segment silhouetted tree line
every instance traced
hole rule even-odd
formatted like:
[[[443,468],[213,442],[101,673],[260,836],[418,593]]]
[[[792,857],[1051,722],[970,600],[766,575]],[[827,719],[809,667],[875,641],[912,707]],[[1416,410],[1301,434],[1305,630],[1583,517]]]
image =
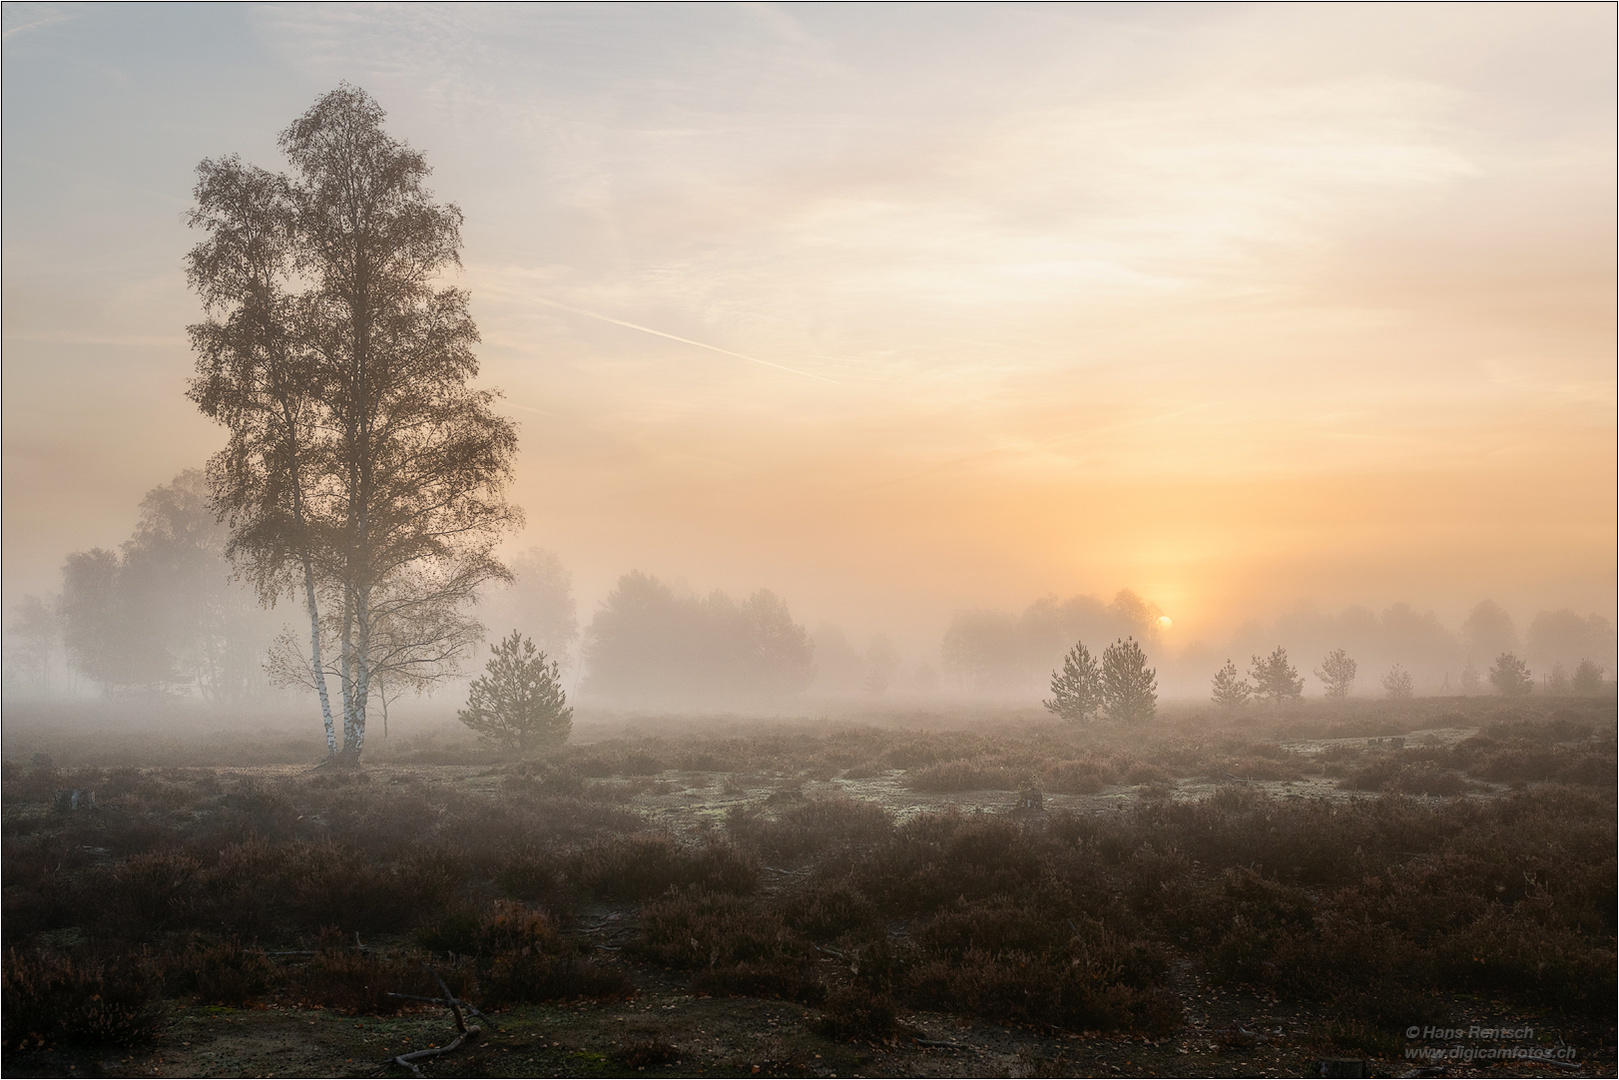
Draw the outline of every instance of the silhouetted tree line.
[[[1502,605],[1486,599],[1475,605],[1456,631],[1448,628],[1434,612],[1419,612],[1404,602],[1392,605],[1380,613],[1356,606],[1331,615],[1302,604],[1267,628],[1253,622],[1236,632],[1231,652],[1269,651],[1279,640],[1298,656],[1326,658],[1314,673],[1331,697],[1345,696],[1357,674],[1353,662],[1346,668],[1327,661],[1339,652],[1359,663],[1361,671],[1379,673],[1368,682],[1397,697],[1409,692],[1474,694],[1492,692],[1487,674],[1504,654],[1522,659],[1537,671],[1537,687],[1552,694],[1574,693],[1574,675],[1583,661],[1607,671],[1614,664],[1615,642],[1613,627],[1600,615],[1581,616],[1569,609],[1538,612],[1523,634]]]
[[[739,602],[718,590],[705,597],[679,594],[653,576],[636,571],[623,575],[595,615],[586,634],[584,692],[621,701],[698,704],[765,700],[802,691],[814,679],[813,645],[803,626],[794,622],[785,601],[763,588]]]
[[[1121,590],[1109,605],[1092,596],[1076,596],[1064,601],[1052,596],[1037,600],[1019,615],[982,609],[957,613],[946,633],[940,650],[943,667],[959,688],[979,692],[1039,690],[1063,663],[1065,654],[1075,641],[1131,638],[1149,645],[1157,641],[1159,609],[1128,590]]]
[[[882,632],[872,635],[865,649],[858,649],[841,628],[831,624],[822,624],[814,630],[812,637],[816,673],[811,693],[841,697],[882,697],[901,674],[901,657],[892,641]],[[910,688],[928,690],[926,683],[927,671],[911,676]]]
[[[64,562],[61,593],[52,598],[25,597],[11,629],[24,643],[20,658],[39,673],[34,689],[49,690],[49,666],[58,643],[70,666],[109,694],[194,692],[213,702],[240,703],[267,688],[261,664],[274,630],[246,589],[231,580],[231,569],[223,554],[229,533],[208,507],[206,482],[200,470],[189,470],[146,494],[134,534],[116,551],[100,548],[70,553]]]
[[[1290,663],[1285,648],[1279,646],[1267,657],[1254,656],[1247,679],[1240,677],[1234,664],[1229,658],[1211,681],[1211,701],[1225,709],[1235,709],[1255,698],[1279,705],[1302,698],[1304,683]],[[1536,687],[1534,675],[1525,661],[1511,653],[1501,653],[1490,667],[1488,680],[1494,691],[1505,698],[1529,695]],[[1342,647],[1328,654],[1314,674],[1324,685],[1327,699],[1347,699],[1359,665]],[[1594,696],[1602,692],[1604,667],[1589,659],[1582,659],[1571,676],[1563,671],[1557,681],[1546,680],[1547,693],[1561,695]],[[1415,697],[1414,679],[1404,666],[1397,663],[1380,679],[1385,698],[1398,700]],[[1059,691],[1059,683],[1072,683],[1075,660],[1083,654],[1082,644],[1070,655],[1069,664],[1060,678],[1053,678],[1053,692]],[[1478,692],[1476,669],[1469,666],[1467,684],[1470,692]],[[1061,712],[1050,701],[1046,707]]]

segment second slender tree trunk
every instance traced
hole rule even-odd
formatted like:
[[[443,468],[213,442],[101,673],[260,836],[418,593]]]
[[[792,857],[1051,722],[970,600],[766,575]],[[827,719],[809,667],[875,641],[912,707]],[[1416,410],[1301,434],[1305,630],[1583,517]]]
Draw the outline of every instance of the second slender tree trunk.
[[[294,436],[289,435],[293,508],[295,524],[300,540],[306,607],[311,626],[311,665],[320,703],[329,756],[335,756],[338,750],[334,722],[325,675],[314,575],[305,532],[304,509]],[[283,416],[289,427],[289,432],[295,431],[291,415],[283,401]]]

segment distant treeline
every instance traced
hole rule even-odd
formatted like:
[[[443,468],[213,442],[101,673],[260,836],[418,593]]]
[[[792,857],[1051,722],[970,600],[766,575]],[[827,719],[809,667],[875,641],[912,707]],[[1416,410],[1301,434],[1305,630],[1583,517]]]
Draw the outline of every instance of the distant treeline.
[[[63,567],[61,593],[50,596],[26,595],[13,610],[5,668],[8,689],[47,692],[67,689],[76,675],[110,693],[192,692],[212,701],[237,704],[262,694],[269,686],[262,665],[281,621],[261,610],[250,590],[233,581],[223,554],[228,532],[208,507],[204,477],[199,470],[189,470],[145,496],[134,533],[117,551],[99,548],[68,554]],[[56,661],[65,655],[66,672]]]
[[[622,577],[594,617],[586,634],[584,692],[629,702],[686,703],[743,702],[775,698],[804,690],[814,678],[813,644],[803,626],[795,623],[784,600],[762,588],[740,602],[717,590],[706,597],[681,595],[656,578],[636,570]]]
[[[1447,628],[1436,615],[1398,602],[1380,613],[1354,606],[1332,615],[1303,604],[1268,626],[1255,621],[1243,625],[1223,647],[1197,642],[1170,655],[1159,638],[1159,609],[1126,589],[1110,605],[1090,596],[1038,599],[1019,614],[982,609],[957,613],[942,641],[941,656],[947,677],[961,690],[982,694],[1029,695],[1043,690],[1069,647],[1082,640],[1096,653],[1113,641],[1132,635],[1159,666],[1160,678],[1168,691],[1204,698],[1211,678],[1229,658],[1245,669],[1250,659],[1283,646],[1302,672],[1309,672],[1333,651],[1343,649],[1360,663],[1355,693],[1379,693],[1380,679],[1396,665],[1416,676],[1418,694],[1484,692],[1483,674],[1503,652],[1526,658],[1535,670],[1536,689],[1563,693],[1578,663],[1587,659],[1613,673],[1616,635],[1601,615],[1582,616],[1569,609],[1539,612],[1521,636],[1512,617],[1491,599],[1478,602],[1457,631]],[[1307,693],[1322,689],[1307,682]]]
[[[1159,630],[1160,609],[1127,589],[1108,602],[1089,596],[1039,598],[1020,613],[980,609],[958,612],[939,643],[940,678],[929,657],[909,668],[890,639],[879,633],[861,650],[836,626],[821,624],[812,635],[795,620],[785,600],[763,588],[738,601],[718,590],[706,596],[683,593],[641,570],[625,574],[580,634],[571,576],[554,553],[533,548],[509,560],[514,582],[483,590],[471,612],[494,639],[517,629],[560,665],[584,696],[629,705],[748,707],[808,691],[821,696],[880,696],[895,686],[905,692],[951,692],[1038,701],[1069,648],[1082,641],[1097,655],[1112,641],[1134,637],[1157,667],[1160,688],[1168,695],[1206,698],[1210,680],[1229,658],[1241,670],[1279,646],[1287,650],[1312,695],[1322,688],[1307,680],[1327,655],[1341,649],[1359,665],[1353,694],[1373,694],[1397,664],[1419,694],[1488,692],[1482,676],[1501,653],[1525,657],[1539,692],[1562,693],[1582,659],[1614,671],[1615,635],[1606,618],[1565,609],[1537,613],[1523,634],[1500,604],[1482,600],[1455,631],[1433,614],[1395,603],[1380,614],[1358,606],[1331,615],[1302,604],[1271,625],[1246,623],[1223,645],[1192,644],[1169,655]],[[272,690],[266,671],[292,670],[299,639],[284,628],[292,611],[262,609],[251,589],[235,581],[224,551],[229,532],[210,510],[203,473],[190,469],[145,496],[133,535],[116,550],[97,548],[66,556],[60,594],[25,596],[10,609],[4,667],[7,692],[99,691],[111,695],[187,694],[222,703],[242,703]],[[482,663],[467,647],[461,669]],[[385,698],[401,690],[383,685]]]

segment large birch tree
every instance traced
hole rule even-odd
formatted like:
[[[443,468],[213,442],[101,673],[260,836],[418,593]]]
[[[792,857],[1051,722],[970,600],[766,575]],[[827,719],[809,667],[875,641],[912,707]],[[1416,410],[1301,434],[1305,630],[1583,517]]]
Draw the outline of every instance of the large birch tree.
[[[292,169],[275,175],[231,157],[200,163],[191,223],[207,236],[187,257],[188,278],[207,308],[209,318],[189,329],[199,362],[188,396],[230,436],[208,467],[214,507],[231,525],[230,558],[267,604],[297,594],[308,623],[307,681],[319,695],[329,753],[357,757],[363,747],[368,707],[376,680],[429,682],[450,672],[479,633],[462,609],[484,582],[509,579],[493,548],[521,514],[503,498],[516,445],[515,425],[494,412],[495,393],[474,388],[477,333],[464,291],[440,282],[459,262],[461,212],[436,200],[424,184],[430,171],[423,156],[383,131],[384,112],[364,91],[345,84],[324,96],[279,136]],[[341,731],[329,690],[336,679]]]

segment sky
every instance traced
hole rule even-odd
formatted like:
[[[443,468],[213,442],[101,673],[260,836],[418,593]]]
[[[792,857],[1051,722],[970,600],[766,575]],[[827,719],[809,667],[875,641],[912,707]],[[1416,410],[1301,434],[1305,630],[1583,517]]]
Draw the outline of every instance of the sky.
[[[802,621],[889,633],[921,654],[962,608],[1021,609],[1038,596],[1135,590],[1172,617],[1174,641],[1212,640],[1294,606],[1410,603],[1454,625],[1485,596],[1519,616],[1562,606],[1615,619],[1615,8],[1611,5],[70,5],[7,3],[4,8],[4,594],[53,589],[65,553],[126,539],[143,493],[218,450],[224,437],[182,397],[193,364],[184,329],[201,315],[181,271],[196,164],[227,153],[277,169],[276,133],[343,79],[367,89],[388,112],[388,131],[426,153],[436,193],[465,212],[462,273],[482,336],[480,384],[499,388],[522,433],[514,495],[529,523],[510,548],[549,547],[573,573],[584,622],[620,574],[636,567],[699,591],[773,589]]]

